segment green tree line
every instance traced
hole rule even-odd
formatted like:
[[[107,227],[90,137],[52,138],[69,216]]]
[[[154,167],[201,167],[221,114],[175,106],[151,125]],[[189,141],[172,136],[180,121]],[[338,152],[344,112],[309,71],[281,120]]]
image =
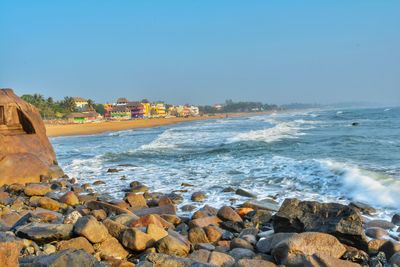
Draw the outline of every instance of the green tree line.
[[[74,112],[78,111],[74,101],[73,97],[65,96],[63,100],[56,101],[51,97],[46,98],[40,94],[27,94],[20,96],[23,100],[35,106],[39,111],[41,115],[44,119],[60,119]],[[97,104],[92,100],[88,99],[88,109],[93,109],[102,115],[104,114],[104,108],[102,104]]]

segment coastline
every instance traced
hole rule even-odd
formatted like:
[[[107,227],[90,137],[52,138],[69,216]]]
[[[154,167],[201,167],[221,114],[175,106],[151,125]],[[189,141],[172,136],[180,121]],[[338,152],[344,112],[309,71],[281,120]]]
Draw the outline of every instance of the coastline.
[[[46,128],[47,136],[50,137],[69,136],[98,134],[107,132],[111,132],[134,129],[148,128],[181,123],[185,122],[205,120],[220,119],[226,118],[228,116],[229,118],[233,117],[254,116],[272,113],[276,111],[269,111],[265,112],[253,112],[233,113],[209,115],[195,117],[179,118],[181,117],[165,118],[141,119],[121,121],[103,121],[95,123],[75,124],[45,124]]]

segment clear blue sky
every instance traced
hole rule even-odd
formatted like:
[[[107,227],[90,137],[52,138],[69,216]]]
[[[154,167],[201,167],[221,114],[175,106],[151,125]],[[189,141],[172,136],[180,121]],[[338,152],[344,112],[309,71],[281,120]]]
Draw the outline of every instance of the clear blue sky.
[[[13,87],[18,94],[38,92],[45,95],[60,98],[66,95],[92,98],[98,101],[111,101],[120,96],[125,96],[133,100],[146,98],[171,102],[200,104],[221,102],[226,99],[241,100],[253,100],[272,103],[307,102],[331,103],[341,101],[364,101],[400,104],[400,0],[371,0],[261,1],[206,0],[158,1],[112,1],[90,0],[78,1],[0,0],[0,87]]]

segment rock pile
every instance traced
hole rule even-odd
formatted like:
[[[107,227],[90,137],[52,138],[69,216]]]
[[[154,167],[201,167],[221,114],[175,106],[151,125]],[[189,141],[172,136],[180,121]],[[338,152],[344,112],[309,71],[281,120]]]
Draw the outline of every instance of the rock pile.
[[[287,199],[280,207],[272,200],[249,200],[238,207],[226,206],[216,208],[205,205],[193,213],[191,217],[178,216],[176,204],[183,199],[176,194],[151,193],[146,185],[132,181],[130,189],[123,200],[112,199],[94,192],[88,184],[78,186],[73,179],[63,178],[56,180],[22,186],[17,184],[3,185],[0,189],[0,266],[77,266],[232,266],[243,267],[304,266],[383,266],[388,263],[394,266],[400,262],[400,244],[393,232],[399,222],[398,215],[394,216],[393,222],[378,220],[367,221],[357,207],[331,203],[322,203]]]

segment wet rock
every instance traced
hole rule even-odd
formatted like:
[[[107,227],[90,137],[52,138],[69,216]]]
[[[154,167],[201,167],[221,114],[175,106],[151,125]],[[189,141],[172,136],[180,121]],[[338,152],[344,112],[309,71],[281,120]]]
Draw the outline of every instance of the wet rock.
[[[349,206],[357,209],[362,213],[366,214],[371,215],[375,213],[376,213],[376,209],[365,203],[359,202],[351,202],[349,205]]]
[[[88,194],[84,195],[80,194],[78,197],[79,202],[81,203],[85,203],[93,201],[97,201],[98,199],[98,198],[97,194]]]
[[[135,193],[144,193],[149,191],[149,188],[147,186],[143,185],[139,185],[137,186],[131,187],[130,192]]]
[[[285,240],[286,240],[296,234],[292,233],[275,233],[277,234],[273,234],[263,239],[261,239],[257,242],[256,247],[259,252],[270,254],[271,253],[273,248],[277,246],[277,244]]]
[[[109,173],[116,173],[121,171],[121,169],[114,168],[110,168],[106,171]]]
[[[393,254],[389,261],[390,265],[393,267],[400,267],[400,253],[398,252],[394,254]]]
[[[367,228],[365,232],[367,236],[368,236],[375,239],[381,239],[386,236],[388,236],[388,232],[385,230],[381,228],[377,227],[369,227],[371,228]]]
[[[388,230],[392,229],[396,227],[397,226],[390,222],[389,221],[376,219],[377,220],[372,220],[366,223],[366,228],[378,227],[384,229]]]
[[[28,266],[35,266],[58,267],[62,267],[79,266],[92,267],[99,266],[99,264],[94,257],[83,250],[68,249],[57,253],[54,253],[50,255],[46,255],[34,257],[30,257],[20,258],[19,262],[21,267]]]
[[[8,240],[10,241],[0,241],[0,266],[9,267],[18,267],[18,258],[22,247],[21,243],[15,242],[12,240]]]
[[[142,194],[128,193],[127,193],[125,197],[125,201],[126,201],[131,205],[129,206],[136,207],[148,207],[145,199]]]
[[[188,204],[181,207],[182,212],[183,211],[192,211],[196,209],[196,206]]]
[[[192,244],[205,243],[209,243],[209,241],[205,232],[202,227],[194,227],[190,229],[188,235],[189,240]]]
[[[385,255],[387,259],[390,259],[394,253],[400,252],[400,244],[399,242],[391,241],[393,240],[389,240],[385,242],[380,246],[379,251],[384,252]]]
[[[233,266],[235,262],[235,259],[231,256],[227,254],[215,251],[214,251],[210,253],[209,260],[208,262],[213,265],[220,266],[227,266],[225,267]]]
[[[32,217],[28,220],[31,222],[45,223],[52,222],[61,222],[63,217],[61,213],[56,212],[40,208],[38,208],[31,212]]]
[[[176,193],[172,193],[164,195],[167,196],[173,203],[177,205],[183,202],[183,197],[180,195]]]
[[[140,217],[139,217],[134,214],[120,214],[111,218],[116,222],[117,222],[126,226],[128,226],[133,222],[140,219]]]
[[[160,198],[157,204],[158,206],[162,206],[167,205],[174,204],[172,200],[168,197],[167,196],[164,196],[160,197]]]
[[[77,211],[72,211],[72,212],[66,215],[64,219],[64,224],[75,224],[80,217],[81,219],[82,215]]]
[[[52,191],[49,185],[47,184],[29,184],[24,188],[24,192],[26,196],[43,196]]]
[[[278,263],[290,266],[302,265],[304,257],[311,256],[317,253],[321,255],[332,257],[338,259],[346,252],[346,248],[333,236],[325,233],[305,232],[307,233],[295,234],[279,243],[273,248],[272,252],[272,256],[276,259]]]
[[[166,205],[162,206],[148,208],[144,208],[137,210],[134,211],[134,215],[135,214],[140,217],[143,216],[151,214],[159,214],[157,215],[168,214],[175,215],[176,213],[176,207],[173,205]]]
[[[182,235],[187,235],[189,230],[189,226],[186,224],[184,223],[180,223],[182,224],[177,225],[175,229],[178,232]]]
[[[64,203],[68,205],[73,206],[79,205],[79,200],[75,193],[71,191],[68,192],[64,194],[64,195],[60,197],[60,202]]]
[[[235,210],[238,215],[242,218],[246,217],[245,216],[251,212],[254,212],[254,209],[245,207],[241,207],[239,208],[238,208]]]
[[[246,197],[252,198],[256,198],[258,197],[254,194],[250,192],[240,188],[236,190],[235,193],[235,194]]]
[[[394,214],[391,221],[392,223],[398,226],[400,226],[400,214]]]
[[[200,192],[194,192],[191,197],[191,200],[195,202],[201,202],[205,200],[206,198],[206,194],[204,192],[198,191]]]
[[[279,209],[279,202],[278,204],[275,200],[267,198],[268,199],[258,200],[249,200],[242,204],[242,207],[253,208],[251,209],[257,210],[262,209],[260,210],[278,211]]]
[[[255,255],[255,253],[251,250],[243,248],[234,248],[228,253],[237,261],[241,259],[250,259],[254,257]]]
[[[270,261],[255,259],[241,259],[236,263],[235,267],[277,267],[275,266],[277,265]]]
[[[378,253],[380,250],[383,244],[387,242],[386,240],[370,240],[368,243],[368,252],[370,255],[374,255]]]
[[[236,190],[232,187],[227,187],[223,189],[222,192],[227,193],[231,192],[235,192]]]
[[[78,237],[76,238],[71,238],[73,239],[58,242],[56,245],[57,250],[62,251],[62,250],[75,249],[82,249],[86,251],[87,253],[92,254],[94,253],[94,251],[93,247],[89,241],[86,238],[82,237]]]
[[[181,186],[186,187],[192,187],[195,185],[191,185],[193,184],[183,182],[182,184],[181,182]]]
[[[228,206],[222,206],[218,211],[217,215],[221,220],[228,221],[241,222],[243,221],[241,217],[230,207]]]
[[[40,244],[47,243],[55,241],[63,240],[71,238],[73,233],[73,226],[69,224],[55,224],[35,223],[31,223],[26,225],[22,226],[17,229],[16,234],[18,237],[25,238],[32,240]]]
[[[92,185],[96,186],[106,184],[104,181],[98,180],[92,183],[94,184]]]
[[[86,238],[92,243],[98,243],[102,242],[108,238],[109,234],[107,228],[101,223],[96,220],[97,219],[90,215],[88,216],[84,216],[78,219],[78,220],[75,224],[73,229],[75,234],[82,236]]]
[[[103,222],[104,225],[107,229],[110,235],[118,239],[120,239],[120,238],[122,234],[127,228],[125,225],[121,224],[110,219],[105,219]]]
[[[265,210],[257,210],[246,214],[245,219],[247,219],[251,221],[254,225],[258,225],[262,226],[269,225],[271,221],[272,217],[272,215],[271,211]]]
[[[155,224],[150,224],[147,226],[146,233],[150,236],[156,241],[157,241],[163,238],[168,235],[168,232],[163,229],[163,227],[161,227]]]
[[[207,250],[212,251],[216,249],[215,246],[209,243],[198,243],[194,245],[194,249],[197,250],[201,249],[202,250]]]
[[[176,237],[169,235],[157,241],[156,246],[157,252],[169,255],[175,256],[186,257],[189,253],[190,249],[190,245],[182,240]]]
[[[209,216],[211,217],[205,217],[192,220],[191,220],[189,225],[191,228],[194,227],[205,227],[209,225],[218,225],[222,222],[218,217],[214,216]]]
[[[154,240],[151,236],[137,229],[133,228],[128,228],[122,233],[121,238],[121,242],[124,246],[125,247],[131,249],[135,251],[142,251],[149,247],[153,246],[155,241]]]
[[[367,243],[362,224],[362,219],[359,212],[347,206],[335,203],[321,203],[313,201],[300,201],[296,199],[286,199],[277,213],[273,216],[273,226],[275,232],[305,232],[309,231],[322,232],[334,235],[343,243],[367,251]]]
[[[94,249],[99,253],[101,258],[104,259],[110,258],[123,259],[127,257],[129,253],[124,249],[117,239],[113,237],[109,237],[104,241],[100,243],[98,243],[94,245]]]

